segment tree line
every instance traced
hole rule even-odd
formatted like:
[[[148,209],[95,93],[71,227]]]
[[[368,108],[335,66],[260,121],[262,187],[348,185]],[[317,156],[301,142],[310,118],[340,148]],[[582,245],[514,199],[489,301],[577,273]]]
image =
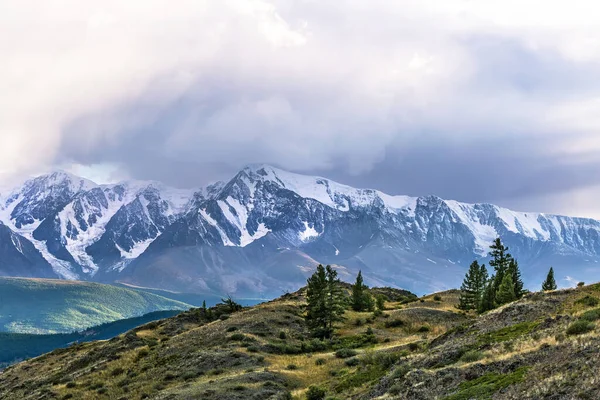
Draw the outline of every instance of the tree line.
[[[489,255],[490,259],[489,264],[493,269],[493,273],[490,277],[485,264],[479,264],[476,260],[471,264],[462,284],[460,290],[459,308],[466,311],[473,310],[482,313],[521,298],[526,293],[517,260],[508,252],[508,247],[504,246],[500,238],[496,238],[490,247]],[[550,268],[548,275],[542,286],[543,291],[554,290],[558,287],[555,281],[553,268]]]

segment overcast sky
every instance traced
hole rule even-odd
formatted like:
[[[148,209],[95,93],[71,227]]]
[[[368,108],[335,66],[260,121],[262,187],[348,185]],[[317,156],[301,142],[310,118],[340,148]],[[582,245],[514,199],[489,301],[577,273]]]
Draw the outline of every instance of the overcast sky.
[[[470,202],[491,202],[521,210],[600,217],[600,4],[594,1],[400,0],[175,0],[92,1],[88,0],[4,0],[0,2],[0,175],[4,183],[56,168],[68,169],[99,181],[129,178],[160,180],[177,187],[195,187],[230,176],[247,163],[269,163],[293,171],[323,175],[351,185],[377,188],[392,194],[435,195]]]

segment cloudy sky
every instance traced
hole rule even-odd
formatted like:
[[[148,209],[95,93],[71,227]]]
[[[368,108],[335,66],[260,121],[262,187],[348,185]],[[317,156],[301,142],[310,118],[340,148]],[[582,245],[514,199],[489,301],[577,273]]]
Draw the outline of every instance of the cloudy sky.
[[[230,176],[247,163],[269,163],[291,170],[322,175],[356,186],[378,188],[391,194],[436,195],[469,202],[493,202],[520,210],[544,211],[600,218],[600,7],[594,1],[398,0],[132,0],[128,1],[52,0],[0,0],[0,177],[4,183],[55,168],[68,169],[103,182],[125,178],[154,179],[179,187],[193,187]]]

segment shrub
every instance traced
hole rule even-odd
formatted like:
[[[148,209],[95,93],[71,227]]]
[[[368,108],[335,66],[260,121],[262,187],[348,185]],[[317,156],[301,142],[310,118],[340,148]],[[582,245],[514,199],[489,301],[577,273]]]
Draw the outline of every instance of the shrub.
[[[111,373],[111,376],[115,377],[124,373],[124,369],[120,367],[116,367]]]
[[[590,310],[581,315],[580,319],[591,322],[595,321],[600,319],[600,308],[596,309]]]
[[[442,302],[442,297],[439,295],[435,295],[434,297],[434,301],[440,302],[441,300]]]
[[[246,336],[240,333],[235,333],[229,337],[229,340],[234,341],[243,341],[246,337]]]
[[[419,333],[423,333],[430,332],[431,330],[431,328],[429,326],[425,325],[423,326],[421,326],[418,330]]]
[[[578,335],[586,333],[591,331],[595,328],[594,324],[588,321],[582,320],[578,320],[571,324],[568,328],[566,332],[569,335]]]
[[[282,340],[286,340],[287,338],[286,332],[284,331],[280,331],[279,334],[279,338]]]
[[[484,358],[483,353],[480,352],[475,350],[474,350],[464,353],[463,355],[460,359],[462,362],[469,363],[478,361]]]
[[[598,298],[587,295],[586,296],[576,301],[576,304],[580,304],[589,307],[594,307],[600,304],[600,300]]]
[[[385,327],[388,328],[395,328],[404,326],[404,324],[405,324],[403,320],[397,318],[385,322]]]
[[[297,365],[293,364],[289,364],[286,368],[289,370],[297,370],[300,368]]]
[[[224,321],[229,319],[229,315],[227,314],[223,314],[219,316],[219,319],[222,321]]]
[[[362,320],[363,319],[357,318],[354,323],[355,323],[356,326],[362,326],[364,323],[364,321]]]
[[[335,357],[343,359],[348,358],[356,356],[357,352],[354,350],[345,348],[337,351],[336,350]]]
[[[359,365],[360,364],[360,360],[358,358],[354,357],[353,358],[347,359],[345,362],[346,365],[350,367],[354,367]]]
[[[420,303],[424,303],[426,301],[424,299],[420,299]]]
[[[408,345],[409,350],[414,352],[420,349],[420,345],[418,343],[414,342]]]
[[[78,385],[74,382],[69,382],[66,384],[66,388],[74,388]]]
[[[579,282],[577,285],[578,288],[583,287],[585,284],[585,282]]]
[[[320,366],[321,366],[326,364],[326,360],[323,358],[319,358],[315,360],[315,365]]]
[[[324,400],[326,395],[326,391],[322,388],[317,386],[311,385],[308,389],[306,393],[306,399],[309,400]]]
[[[232,332],[237,330],[238,328],[234,326],[230,326],[232,327],[227,328],[226,332]]]

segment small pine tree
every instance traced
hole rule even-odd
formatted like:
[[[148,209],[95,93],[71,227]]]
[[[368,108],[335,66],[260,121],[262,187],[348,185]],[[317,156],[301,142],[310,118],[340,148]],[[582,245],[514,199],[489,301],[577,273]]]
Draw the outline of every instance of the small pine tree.
[[[467,273],[461,286],[461,290],[459,302],[459,308],[463,310],[473,310],[477,309],[479,303],[482,295],[485,280],[482,280],[482,269],[478,262],[474,261],[471,265]]]
[[[515,299],[519,299],[523,296],[524,292],[524,285],[521,277],[521,273],[518,266],[518,262],[513,258],[511,257],[507,271],[508,274],[510,274],[514,285]]]
[[[490,247],[491,251],[489,253],[490,259],[489,265],[493,267],[495,272],[494,289],[497,293],[500,286],[509,267],[510,261],[512,260],[512,256],[508,252],[508,247],[503,245],[500,238],[496,238],[493,243]]]
[[[328,264],[326,268],[327,286],[327,299],[326,303],[327,307],[327,319],[328,325],[326,337],[330,337],[333,332],[333,324],[344,320],[343,315],[345,312],[347,304],[346,296],[343,289],[342,290],[341,282],[336,271]]]
[[[385,297],[381,294],[380,294],[376,296],[376,301],[377,309],[381,311],[384,311],[385,309]]]
[[[508,303],[516,300],[515,291],[515,286],[511,274],[505,274],[505,275],[496,294],[496,302],[500,305]]]
[[[552,266],[549,271],[546,279],[543,283],[542,286],[542,290],[545,291],[552,291],[557,289],[557,285],[554,276],[554,272]]]
[[[367,287],[364,283],[361,270],[359,271],[355,283],[352,287],[352,310],[359,312],[364,311],[368,309],[368,294],[366,291]]]
[[[493,274],[492,277],[486,282],[485,286],[478,309],[478,312],[481,313],[494,309],[496,305],[495,302],[495,296],[496,298],[494,287],[495,277]]]
[[[206,302],[204,299],[202,305],[202,310],[203,310],[205,314],[207,310]]]

